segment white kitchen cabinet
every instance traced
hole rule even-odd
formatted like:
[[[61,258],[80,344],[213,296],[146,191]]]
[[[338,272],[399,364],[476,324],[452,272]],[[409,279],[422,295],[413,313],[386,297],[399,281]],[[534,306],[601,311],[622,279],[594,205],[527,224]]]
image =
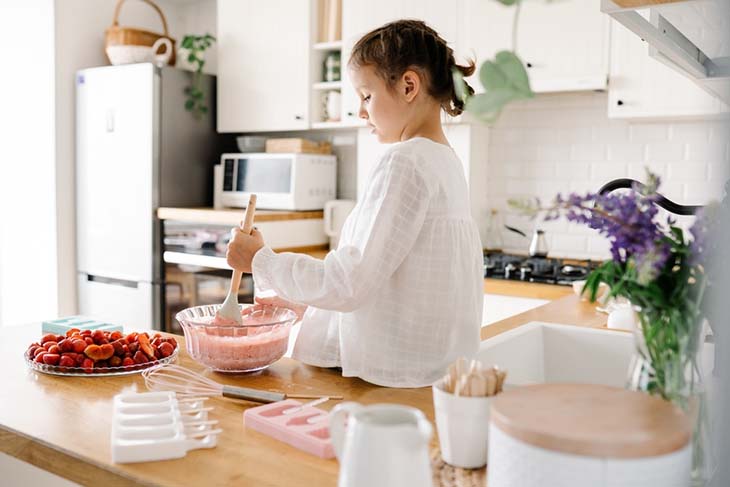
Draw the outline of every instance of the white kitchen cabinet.
[[[472,215],[478,225],[482,243],[485,239],[489,212],[486,187],[488,179],[487,172],[487,167],[489,136],[489,129],[485,125],[457,124],[443,126],[446,137],[462,163],[466,179],[469,189]],[[362,128],[358,130],[357,143],[357,199],[360,200],[365,194],[372,172],[384,153],[391,146],[378,143],[376,136],[371,134],[369,129]]]
[[[346,68],[353,45],[366,33],[388,22],[405,18],[423,20],[440,34],[458,54],[460,42],[461,10],[462,0],[451,2],[446,2],[442,0],[343,0],[343,13],[342,24],[343,46],[342,53],[343,81],[342,90],[343,122],[352,125],[365,124],[358,119],[359,97],[352,87]]]
[[[300,0],[217,0],[217,38],[218,60],[217,95],[217,132],[247,132],[297,130],[306,129],[309,125],[309,114],[310,78],[309,71],[311,2]]]
[[[531,1],[522,3],[518,26],[517,53],[527,65],[532,89],[535,93],[605,89],[607,84],[609,53],[609,18],[601,13],[599,0],[562,0],[554,2]],[[475,0],[464,0],[464,40],[464,47],[467,53],[473,52],[479,65],[500,51],[512,49],[512,30],[515,8],[495,1]],[[468,79],[477,92],[483,92],[477,73]]]
[[[652,118],[693,117],[715,115],[728,112],[728,107],[718,99],[701,88],[691,80],[649,55],[649,46],[636,35],[618,22],[612,21],[612,32],[608,114],[609,118]]]

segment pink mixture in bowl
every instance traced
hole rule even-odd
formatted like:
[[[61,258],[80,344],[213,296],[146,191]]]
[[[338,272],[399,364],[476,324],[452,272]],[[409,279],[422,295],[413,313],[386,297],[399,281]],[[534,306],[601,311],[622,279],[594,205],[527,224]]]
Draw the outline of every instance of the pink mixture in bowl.
[[[217,371],[226,372],[250,372],[262,369],[281,358],[287,350],[289,335],[292,326],[296,320],[296,314],[290,309],[260,305],[241,305],[242,325],[224,323],[215,319],[219,305],[206,305],[185,309],[177,314],[176,318],[182,326],[185,335],[187,351],[194,360]]]

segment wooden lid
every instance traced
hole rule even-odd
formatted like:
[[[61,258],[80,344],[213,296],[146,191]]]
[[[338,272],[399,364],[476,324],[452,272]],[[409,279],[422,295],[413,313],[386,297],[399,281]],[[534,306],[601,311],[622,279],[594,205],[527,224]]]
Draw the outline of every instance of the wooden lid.
[[[681,410],[663,399],[643,393],[606,386],[582,384],[540,384],[531,386],[520,387],[498,395],[492,403],[490,420],[509,436],[535,446],[550,450],[586,456],[616,458],[637,458],[663,455],[679,450],[688,444],[691,432],[690,422]]]

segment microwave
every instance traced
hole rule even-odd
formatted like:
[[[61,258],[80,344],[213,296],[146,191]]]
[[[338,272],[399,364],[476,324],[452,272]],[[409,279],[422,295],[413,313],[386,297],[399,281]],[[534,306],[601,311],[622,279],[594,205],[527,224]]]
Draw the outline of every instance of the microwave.
[[[336,156],[331,155],[300,153],[228,153],[221,155],[220,173],[222,173],[215,191],[219,196],[218,200],[222,206],[244,208],[248,203],[251,193],[257,194],[257,209],[301,211],[308,210],[322,210],[326,201],[336,199]]]

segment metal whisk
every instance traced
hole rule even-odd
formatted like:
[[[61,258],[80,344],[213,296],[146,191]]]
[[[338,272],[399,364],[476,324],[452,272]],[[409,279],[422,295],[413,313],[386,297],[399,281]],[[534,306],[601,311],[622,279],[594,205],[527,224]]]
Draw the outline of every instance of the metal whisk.
[[[310,395],[304,394],[288,394],[235,386],[224,385],[186,368],[175,364],[167,364],[163,366],[147,369],[141,373],[149,390],[162,391],[172,391],[184,395],[207,396],[220,396],[257,402],[266,403],[281,401],[285,399],[309,399],[322,397],[327,394]],[[342,399],[342,396],[329,396],[330,399]]]

